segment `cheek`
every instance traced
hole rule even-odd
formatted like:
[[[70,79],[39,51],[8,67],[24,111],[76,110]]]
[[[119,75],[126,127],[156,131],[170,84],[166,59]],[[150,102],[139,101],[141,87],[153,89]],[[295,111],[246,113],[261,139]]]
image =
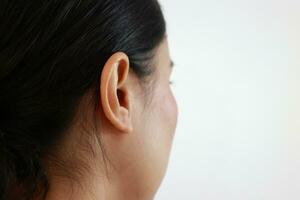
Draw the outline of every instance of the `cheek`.
[[[135,170],[129,170],[130,177],[135,177],[135,180],[141,188],[139,189],[149,194],[155,194],[165,174],[167,167],[176,126],[177,120],[177,103],[169,87],[167,85],[166,88],[157,88],[154,93],[153,98],[148,108],[136,118],[136,132],[133,137],[130,144],[131,154],[134,160],[135,161],[130,161],[128,165],[135,163],[133,166]]]
[[[160,106],[160,114],[163,118],[162,121],[165,125],[166,130],[168,130],[169,134],[173,135],[174,134],[177,122],[178,114],[178,108],[176,100],[171,90],[168,88],[164,94],[162,95],[161,100],[162,103],[158,106]]]
[[[169,106],[170,104],[169,112],[170,116],[169,116],[172,122],[172,126],[174,130],[174,133],[176,128],[178,117],[178,107],[177,102],[171,90],[169,90]]]
[[[160,145],[161,146],[156,148],[163,150],[164,154],[160,154],[165,156],[166,157],[162,159],[168,159],[166,158],[169,154],[169,152],[171,148],[174,135],[176,127],[177,121],[178,110],[176,101],[174,97],[170,88],[166,88],[163,90],[161,90],[161,93],[157,94],[155,102],[154,109],[156,114],[154,115],[152,120],[156,122],[157,130],[155,131],[156,137],[156,145]]]

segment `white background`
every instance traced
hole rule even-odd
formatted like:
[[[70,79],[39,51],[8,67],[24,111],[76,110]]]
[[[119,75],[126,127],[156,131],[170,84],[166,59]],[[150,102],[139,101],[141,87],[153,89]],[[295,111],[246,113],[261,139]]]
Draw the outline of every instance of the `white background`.
[[[172,78],[175,83],[173,88],[179,107],[179,119],[167,173],[156,196],[155,200],[300,200],[300,58],[300,0],[160,0],[167,22],[170,51],[175,64]]]

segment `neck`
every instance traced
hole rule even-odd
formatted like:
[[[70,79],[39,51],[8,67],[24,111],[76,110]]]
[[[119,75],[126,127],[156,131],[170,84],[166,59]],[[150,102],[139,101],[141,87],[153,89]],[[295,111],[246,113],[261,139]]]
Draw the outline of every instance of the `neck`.
[[[51,179],[50,184],[49,190],[46,196],[46,200],[80,200],[84,199],[85,200],[142,200],[140,199],[147,200],[153,200],[153,196],[149,196],[147,197],[143,196],[135,190],[138,186],[138,185],[127,183],[126,185],[120,183],[123,181],[118,181],[118,179],[114,179],[110,177],[109,179],[105,176],[98,175],[89,176],[89,179],[86,179],[86,181],[76,182],[61,178],[56,177]],[[135,185],[136,187],[132,186]]]
[[[70,199],[75,200],[83,200],[81,199],[90,200],[116,200],[125,199],[120,196],[121,190],[114,184],[108,181],[107,177],[101,176],[94,176],[87,181],[75,182],[68,179],[56,177],[51,179],[50,184],[49,190],[46,197],[46,200],[66,200]]]

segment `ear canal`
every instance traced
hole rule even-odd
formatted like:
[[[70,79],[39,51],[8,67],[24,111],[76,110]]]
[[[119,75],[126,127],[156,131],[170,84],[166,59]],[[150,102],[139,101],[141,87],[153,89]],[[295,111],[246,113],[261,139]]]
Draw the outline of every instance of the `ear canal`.
[[[118,89],[117,92],[118,99],[123,99],[124,96],[122,91]]]
[[[120,89],[117,90],[117,95],[120,106],[125,107],[127,108],[128,106],[128,99],[127,99],[128,97],[126,93]]]

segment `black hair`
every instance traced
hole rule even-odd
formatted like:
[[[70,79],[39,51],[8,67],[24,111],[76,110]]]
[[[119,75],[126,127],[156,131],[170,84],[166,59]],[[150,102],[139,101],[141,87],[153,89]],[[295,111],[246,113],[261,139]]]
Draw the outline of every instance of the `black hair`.
[[[165,22],[161,8],[157,0],[33,0],[29,1],[11,0],[0,0],[0,200],[7,199],[33,199],[36,191],[40,191],[40,199],[44,199],[49,185],[46,171],[42,161],[53,146],[64,135],[64,131],[71,123],[81,99],[86,92],[92,88],[96,109],[99,96],[99,77],[106,60],[114,53],[118,51],[126,52],[130,61],[130,67],[142,81],[151,75],[154,69],[151,63],[155,49],[165,36],[166,28]]]

